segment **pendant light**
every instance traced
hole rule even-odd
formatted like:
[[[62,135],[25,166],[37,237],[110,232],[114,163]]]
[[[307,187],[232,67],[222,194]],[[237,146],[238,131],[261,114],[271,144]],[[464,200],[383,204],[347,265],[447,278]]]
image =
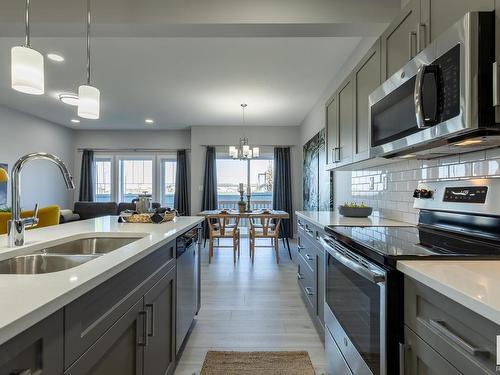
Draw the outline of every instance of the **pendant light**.
[[[100,113],[100,90],[91,85],[91,70],[90,27],[91,21],[90,0],[87,0],[87,84],[79,86],[78,93],[78,116],[83,118],[92,119],[99,119]]]
[[[25,46],[16,46],[11,49],[11,87],[15,90],[23,93],[35,95],[40,95],[44,94],[44,59],[42,54],[30,47],[30,22],[29,18],[30,14],[30,0],[26,0],[25,17],[25,27],[26,29]]]
[[[244,137],[245,138],[240,138],[239,146],[229,146],[229,155],[234,159],[246,160],[254,158],[258,158],[260,156],[260,152],[259,147],[255,147],[251,148],[248,141],[248,138]],[[245,116],[245,110],[248,104],[243,103],[240,105],[242,109],[242,114],[243,126],[246,127]]]

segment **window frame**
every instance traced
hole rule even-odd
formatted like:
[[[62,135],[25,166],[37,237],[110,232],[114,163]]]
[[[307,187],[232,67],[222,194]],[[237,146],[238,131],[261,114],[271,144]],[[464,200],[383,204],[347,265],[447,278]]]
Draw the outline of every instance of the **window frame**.
[[[94,167],[95,175],[94,173],[95,178],[94,185],[93,190],[94,188],[94,201],[96,201],[97,195],[97,168],[96,166],[97,162],[109,161],[110,163],[110,199],[109,203],[114,201],[115,194],[114,189],[114,172],[115,174],[114,167],[114,159],[113,155],[105,154],[97,154],[94,158]]]
[[[175,168],[177,168],[177,158],[176,154],[160,154],[156,155],[157,160],[156,165],[158,179],[158,185],[156,190],[157,192],[156,201],[159,202],[163,206],[167,204],[162,201],[165,195],[164,188],[165,184],[164,167],[164,162],[175,162]],[[177,185],[176,176],[174,176],[174,181],[175,189],[177,189]],[[174,196],[175,198],[175,191]],[[173,203],[172,206],[173,209]]]

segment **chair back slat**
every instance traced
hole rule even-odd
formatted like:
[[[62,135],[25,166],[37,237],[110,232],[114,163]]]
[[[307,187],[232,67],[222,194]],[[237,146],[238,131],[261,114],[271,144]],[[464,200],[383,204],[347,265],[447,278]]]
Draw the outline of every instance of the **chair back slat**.
[[[231,226],[230,230],[233,230],[238,227],[240,218],[238,215],[230,214],[213,214],[211,215],[207,215],[207,220],[209,227],[210,233],[213,233],[217,231],[223,236],[226,234],[226,230],[230,224]]]

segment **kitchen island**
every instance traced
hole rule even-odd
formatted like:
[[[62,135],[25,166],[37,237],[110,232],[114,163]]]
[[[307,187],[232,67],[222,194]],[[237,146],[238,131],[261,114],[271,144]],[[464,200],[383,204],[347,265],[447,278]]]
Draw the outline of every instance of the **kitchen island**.
[[[28,231],[25,246],[8,249],[6,236],[0,236],[0,261],[14,257],[41,251],[83,238],[129,238],[129,243],[69,269],[56,272],[36,274],[0,274],[0,369],[2,373],[18,367],[31,369],[31,364],[24,366],[22,355],[30,357],[30,351],[42,351],[31,355],[42,358],[40,366],[52,366],[39,369],[51,374],[61,372],[79,374],[98,366],[105,372],[114,369],[102,364],[116,362],[117,370],[121,371],[128,365],[127,361],[115,361],[126,352],[119,353],[119,338],[107,333],[127,335],[137,341],[137,355],[129,365],[148,367],[148,356],[161,355],[166,358],[165,352],[155,353],[154,341],[161,340],[161,331],[168,331],[175,339],[175,282],[176,262],[175,245],[177,237],[198,226],[203,220],[198,217],[180,217],[171,222],[160,224],[139,224],[119,223],[116,215]],[[175,359],[175,342],[171,344],[174,358],[168,364],[168,372],[172,372]],[[124,340],[121,347],[122,351],[127,349]],[[155,368],[147,373],[158,373]],[[128,322],[131,330],[125,329]]]

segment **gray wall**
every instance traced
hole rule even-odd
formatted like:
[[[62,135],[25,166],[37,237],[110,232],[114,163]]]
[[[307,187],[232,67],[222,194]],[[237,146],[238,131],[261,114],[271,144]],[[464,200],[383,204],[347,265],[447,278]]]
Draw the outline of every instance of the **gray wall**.
[[[67,165],[70,171],[74,168],[73,162],[74,152],[74,135],[72,130],[26,114],[0,106],[0,137],[1,141],[0,154],[0,163],[9,163],[9,173],[13,165],[18,158],[28,153],[40,151],[52,153],[60,157]],[[54,204],[64,207],[72,207],[73,197],[72,192],[67,191],[59,170],[53,163],[43,161],[34,161],[23,169],[21,182],[22,202],[22,209],[32,209],[36,201],[42,206]],[[8,204],[10,207],[10,184],[9,182]]]

